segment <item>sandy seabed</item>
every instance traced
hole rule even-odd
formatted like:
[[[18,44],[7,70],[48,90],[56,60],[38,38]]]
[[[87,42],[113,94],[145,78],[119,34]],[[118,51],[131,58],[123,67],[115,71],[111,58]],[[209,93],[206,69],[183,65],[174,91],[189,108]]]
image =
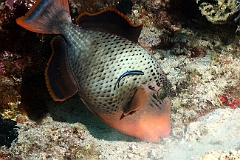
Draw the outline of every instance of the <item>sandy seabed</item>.
[[[55,104],[51,103],[50,114],[46,117],[40,125],[28,120],[24,123],[19,125],[20,129],[19,132],[18,141],[14,142],[9,150],[13,158],[30,159],[164,159],[168,160],[177,159],[205,159],[240,159],[240,109],[218,109],[206,115],[199,118],[198,120],[187,125],[185,130],[182,130],[182,136],[174,136],[172,132],[168,138],[161,139],[159,143],[153,143],[143,142],[137,139],[122,134],[106,125],[100,121],[86,109],[84,109],[82,104],[78,99],[73,99],[64,104]],[[70,111],[65,108],[72,108]],[[62,120],[67,122],[58,122]],[[80,123],[75,121],[80,121]]]

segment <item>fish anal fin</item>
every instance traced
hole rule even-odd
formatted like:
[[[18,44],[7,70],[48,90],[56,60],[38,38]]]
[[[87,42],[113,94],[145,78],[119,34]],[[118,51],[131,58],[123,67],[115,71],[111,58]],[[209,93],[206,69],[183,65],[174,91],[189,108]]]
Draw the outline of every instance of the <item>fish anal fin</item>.
[[[106,9],[94,14],[92,14],[85,12],[78,17],[77,22],[81,27],[87,29],[92,30],[105,32],[117,35],[125,38],[134,42],[138,42],[138,39],[142,29],[142,24],[138,25],[132,23],[125,15],[114,8],[110,7]]]
[[[45,75],[47,88],[52,98],[56,101],[63,101],[74,95],[78,90],[77,84],[71,71],[67,58],[67,52],[66,43],[65,41],[62,37],[58,36],[51,41],[52,51],[52,55],[50,59],[49,60],[48,65],[45,71]]]
[[[69,13],[69,9],[68,0],[37,0],[37,1],[34,5],[26,14],[26,15],[21,17],[16,20],[17,24],[28,30],[32,31],[33,32],[47,34],[58,34],[60,33],[57,28],[56,22],[58,21],[71,22],[71,18]]]

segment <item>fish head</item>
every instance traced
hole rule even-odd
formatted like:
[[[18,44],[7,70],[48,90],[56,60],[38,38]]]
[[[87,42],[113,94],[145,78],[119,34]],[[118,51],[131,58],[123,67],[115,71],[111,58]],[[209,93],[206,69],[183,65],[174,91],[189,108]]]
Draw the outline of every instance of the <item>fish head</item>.
[[[149,88],[149,84],[143,84],[138,88],[133,97],[129,105],[124,111],[120,110],[110,113],[99,112],[97,113],[93,111],[83,99],[83,101],[88,108],[103,121],[110,126],[123,133],[140,139],[145,141],[152,142],[159,142],[160,138],[167,137],[170,132],[170,100],[167,96],[165,99],[161,100],[157,97],[157,93],[156,84],[150,86]],[[155,85],[155,89],[151,87]]]

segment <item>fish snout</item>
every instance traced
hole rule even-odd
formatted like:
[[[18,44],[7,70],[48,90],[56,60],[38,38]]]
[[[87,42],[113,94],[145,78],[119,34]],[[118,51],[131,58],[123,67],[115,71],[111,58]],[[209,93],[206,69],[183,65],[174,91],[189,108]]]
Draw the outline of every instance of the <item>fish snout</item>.
[[[168,136],[170,132],[171,127],[170,124],[170,100],[167,96],[161,103],[160,108],[155,106],[149,105],[144,106],[132,115],[134,117],[130,117],[131,115],[126,116],[126,123],[128,123],[132,125],[129,129],[129,134],[141,139],[145,141],[154,142],[158,142],[160,138],[163,138]]]

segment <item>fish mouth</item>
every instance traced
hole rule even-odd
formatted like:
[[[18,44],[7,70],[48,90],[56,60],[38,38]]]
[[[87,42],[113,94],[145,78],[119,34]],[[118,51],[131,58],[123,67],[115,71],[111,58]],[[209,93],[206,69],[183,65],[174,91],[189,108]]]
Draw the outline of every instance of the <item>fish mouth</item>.
[[[144,84],[139,87],[135,93],[130,103],[128,108],[124,110],[119,110],[115,112],[109,113],[100,112],[97,113],[89,107],[88,108],[103,121],[110,126],[123,133],[140,139],[144,141],[153,142],[158,142],[161,138],[166,137],[169,135],[171,127],[170,124],[170,99],[167,97],[162,100],[157,96],[160,89],[155,82],[149,82],[151,83]]]

